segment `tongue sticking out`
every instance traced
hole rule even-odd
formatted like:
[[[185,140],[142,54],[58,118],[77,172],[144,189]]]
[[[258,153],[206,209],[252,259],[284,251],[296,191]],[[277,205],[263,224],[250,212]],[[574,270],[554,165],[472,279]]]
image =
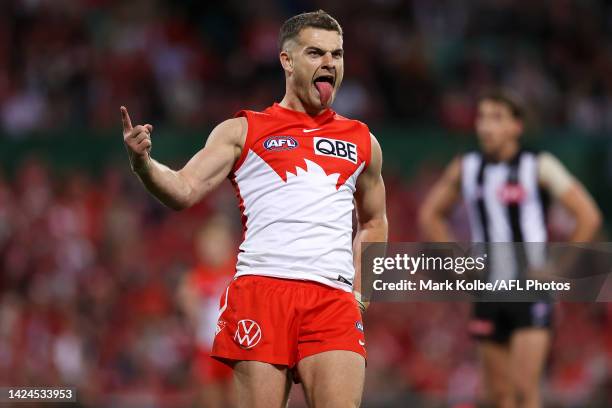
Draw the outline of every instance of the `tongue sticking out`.
[[[325,106],[326,105],[327,105],[331,97],[333,89],[333,86],[328,82],[322,81],[318,81],[314,83],[319,93],[320,99],[321,104]]]

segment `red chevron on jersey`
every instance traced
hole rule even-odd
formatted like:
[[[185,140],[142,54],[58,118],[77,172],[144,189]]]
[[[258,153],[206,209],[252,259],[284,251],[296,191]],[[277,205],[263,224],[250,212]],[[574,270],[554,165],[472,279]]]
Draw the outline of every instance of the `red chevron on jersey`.
[[[351,247],[353,198],[358,177],[370,161],[371,142],[369,130],[364,123],[342,117],[329,109],[314,117],[275,104],[262,112],[242,111],[236,115],[247,118],[248,130],[243,151],[232,172],[231,178],[239,197],[245,231],[245,235],[238,258],[237,275],[254,274],[286,278],[308,279],[349,290],[354,276]]]
[[[308,172],[307,159],[322,167],[328,176],[338,174],[337,189],[344,183],[362,162],[368,163],[370,158],[370,137],[368,128],[361,122],[344,118],[331,110],[326,111],[314,118],[304,113],[285,109],[276,104],[262,112],[242,111],[237,114],[246,117],[249,125],[247,140],[243,154],[236,166],[240,166],[249,150],[254,152],[272,168],[284,182],[289,174],[298,175],[298,168]]]

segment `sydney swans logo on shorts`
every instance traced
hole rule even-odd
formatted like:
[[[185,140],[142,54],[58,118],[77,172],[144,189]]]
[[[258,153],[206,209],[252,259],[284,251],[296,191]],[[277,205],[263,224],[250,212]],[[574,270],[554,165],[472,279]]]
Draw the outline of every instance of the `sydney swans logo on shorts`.
[[[271,136],[264,141],[263,146],[268,150],[275,151],[290,150],[295,148],[298,146],[298,142],[293,137],[287,136]]]
[[[357,162],[357,145],[353,143],[345,141],[319,137],[313,137],[314,147],[314,151],[316,155],[329,156],[344,159],[356,164]]]
[[[363,333],[364,331],[363,325],[361,321],[357,321],[355,324],[356,329]]]
[[[218,320],[215,331],[215,336],[219,334],[223,329],[226,325],[226,322],[222,320]]]
[[[262,332],[260,327],[258,323],[252,320],[248,319],[243,319],[238,322],[236,332],[234,336],[234,340],[244,349],[249,349],[255,347],[260,341],[262,337]]]

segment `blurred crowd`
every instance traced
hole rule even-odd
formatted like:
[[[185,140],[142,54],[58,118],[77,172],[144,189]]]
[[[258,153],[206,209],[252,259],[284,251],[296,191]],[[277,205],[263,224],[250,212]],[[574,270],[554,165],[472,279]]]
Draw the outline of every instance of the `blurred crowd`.
[[[612,63],[612,2],[608,0],[436,0],[361,0],[347,1],[301,0],[225,1],[219,2],[152,0],[8,0],[0,2],[0,129],[13,137],[48,128],[106,128],[117,125],[119,104],[126,104],[136,117],[157,124],[196,126],[219,122],[241,108],[260,109],[283,97],[284,81],[277,57],[277,35],[281,22],[295,13],[323,8],[338,18],[345,31],[346,77],[334,106],[339,113],[371,122],[388,121],[441,124],[452,130],[469,130],[472,123],[474,97],[485,87],[500,83],[521,92],[531,107],[533,125],[551,127],[567,127],[598,135],[612,130]]]
[[[562,127],[600,136],[612,130],[612,0],[588,0],[355,0],[351,1],[275,0],[210,2],[194,0],[0,0],[0,137],[21,138],[58,129],[119,130],[119,104],[128,106],[134,120],[189,129],[211,126],[242,108],[260,109],[282,98],[285,83],[277,59],[277,32],[283,20],[296,13],[322,8],[338,18],[345,31],[345,81],[333,107],[338,113],[375,123],[434,124],[459,133],[472,130],[475,95],[489,85],[502,84],[519,91],[529,104],[533,126]],[[208,328],[225,280],[231,275],[241,228],[236,199],[229,183],[194,208],[178,213],[167,210],[147,195],[136,179],[121,168],[110,166],[94,175],[80,170],[63,171],[31,156],[9,174],[0,173],[0,385],[75,385],[80,407],[170,407],[213,406],[204,400],[215,392],[211,387],[226,377],[205,356],[211,338]],[[366,406],[473,407],[481,392],[474,344],[465,333],[470,305],[448,303],[373,304],[365,319],[369,358],[364,401]],[[558,306],[554,342],[543,391],[549,408],[612,407],[612,304],[563,304]],[[417,207],[440,170],[424,166],[414,171],[411,180],[386,173],[391,241],[418,241]],[[460,238],[467,239],[469,228],[459,213],[452,219]],[[291,407],[303,407],[303,398],[296,392]],[[562,217],[553,217],[552,223],[567,230]]]
[[[43,162],[34,158],[26,159],[11,177],[0,177],[0,385],[76,385],[81,407],[190,407],[203,396],[201,391],[222,377],[206,358],[222,288],[233,271],[237,245],[242,233],[235,195],[228,182],[200,205],[183,212],[168,211],[148,196],[134,177],[112,166],[97,176],[75,171],[60,173],[50,170]],[[369,360],[365,396],[365,407],[472,407],[481,392],[474,344],[466,334],[469,304],[437,303],[375,303],[368,312],[365,321]],[[612,407],[612,304],[567,304],[559,306],[551,361],[546,372],[545,395],[550,407]],[[392,240],[417,240],[414,210],[405,204],[421,202],[427,177],[423,174],[409,184],[388,176],[390,233]],[[300,391],[295,389],[292,407],[304,407]]]

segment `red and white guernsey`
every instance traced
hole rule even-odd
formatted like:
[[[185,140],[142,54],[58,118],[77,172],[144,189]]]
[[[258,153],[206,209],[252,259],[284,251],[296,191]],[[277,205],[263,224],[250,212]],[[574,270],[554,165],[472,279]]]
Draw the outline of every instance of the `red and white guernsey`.
[[[368,127],[359,121],[346,119],[329,109],[315,117],[274,104],[262,112],[242,111],[236,115],[247,118],[248,130],[244,148],[230,175],[231,180],[237,191],[244,229],[244,236],[238,256],[236,277],[244,275],[254,275],[314,281],[350,292],[354,274],[352,247],[352,221],[353,199],[357,178],[370,162],[371,141]]]

